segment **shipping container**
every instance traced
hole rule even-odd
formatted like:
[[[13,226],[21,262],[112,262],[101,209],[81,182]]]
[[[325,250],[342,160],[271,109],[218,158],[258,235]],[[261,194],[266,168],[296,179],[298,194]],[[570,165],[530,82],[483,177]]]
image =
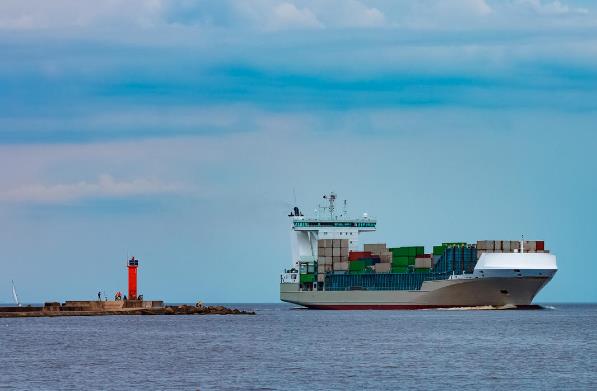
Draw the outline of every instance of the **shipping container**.
[[[512,252],[510,244],[511,244],[511,241],[507,240],[503,241],[502,242],[502,250],[505,252]]]
[[[363,251],[359,252],[355,251],[350,251],[348,257],[350,262],[351,261],[357,260],[363,258],[371,257],[371,252],[367,252]]]
[[[334,263],[333,266],[334,271],[344,271],[349,270],[349,263],[347,262],[336,262],[338,263]]]
[[[374,265],[375,272],[380,273],[389,273],[392,269],[392,265],[389,263],[378,263]]]
[[[337,257],[339,257],[341,254],[340,247],[334,247],[332,250],[332,256]]]
[[[494,249],[494,241],[492,240],[484,240],[480,241],[477,241],[476,248],[485,252],[492,252]]]
[[[510,252],[519,252],[520,250],[520,241],[510,241]]]
[[[433,246],[433,255],[439,255],[439,256],[443,255],[444,252],[446,247],[444,246]]]
[[[384,252],[387,252],[386,244],[384,243],[381,243],[377,244],[364,244],[364,251],[368,251],[374,254],[378,255]]]
[[[301,274],[300,277],[300,283],[311,283],[315,281],[315,275],[313,274]]]
[[[347,247],[341,247],[340,256],[347,257],[349,251]]]
[[[448,247],[463,247],[467,245],[467,243],[465,242],[446,242],[441,244],[443,245],[441,246]]]
[[[348,249],[349,245],[349,240],[347,239],[340,239],[340,246],[341,248],[345,248]]]
[[[394,257],[392,260],[392,265],[395,266],[407,266],[411,263],[410,262],[411,257],[405,256],[401,256],[397,257]]]
[[[524,251],[527,252],[536,252],[536,241],[524,241]]]
[[[380,255],[380,262],[387,263],[391,263],[392,261],[392,253],[390,252],[382,252]]]
[[[326,247],[324,250],[324,256],[329,257],[333,256],[333,248],[331,247]]]
[[[424,246],[412,246],[408,247],[400,247],[387,249],[392,253],[394,257],[399,256],[409,256],[414,257],[420,254],[424,254]]]
[[[536,250],[537,252],[545,250],[544,243],[544,241],[536,241]]]
[[[357,271],[362,270],[367,266],[369,266],[363,261],[365,260],[357,260],[349,262],[349,270],[352,271]]]
[[[415,258],[415,265],[414,263],[415,268],[427,268],[427,269],[431,268],[432,264],[432,262],[431,258],[422,258],[419,257]]]
[[[328,264],[324,265],[319,264],[318,267],[318,274],[325,273],[333,271],[333,269],[332,264],[326,265]]]
[[[332,247],[335,247],[340,248],[341,246],[341,244],[340,239],[333,239],[333,242]]]

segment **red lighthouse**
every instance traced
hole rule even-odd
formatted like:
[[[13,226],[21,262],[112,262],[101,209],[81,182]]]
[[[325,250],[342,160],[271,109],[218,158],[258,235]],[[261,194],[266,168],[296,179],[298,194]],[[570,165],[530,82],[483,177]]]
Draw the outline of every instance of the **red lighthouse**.
[[[137,277],[138,259],[135,259],[133,255],[128,261],[127,267],[128,269],[128,300],[137,300]]]

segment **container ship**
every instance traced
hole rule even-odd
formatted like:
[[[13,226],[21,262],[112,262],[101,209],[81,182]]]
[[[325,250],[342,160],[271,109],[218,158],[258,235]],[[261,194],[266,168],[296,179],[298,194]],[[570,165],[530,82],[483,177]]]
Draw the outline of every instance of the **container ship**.
[[[524,308],[532,305],[533,298],[552,278],[557,270],[556,257],[546,249],[544,241],[516,240],[480,240],[475,243],[449,242],[434,246],[428,254],[423,246],[388,247],[385,243],[360,244],[360,234],[376,231],[377,221],[365,213],[359,218],[347,218],[346,200],[342,211],[336,211],[336,194],[325,195],[326,205],[318,208],[313,218],[306,218],[297,206],[290,212],[291,228],[292,268],[284,270],[280,278],[280,300],[315,309],[411,309],[490,306],[500,308]]]

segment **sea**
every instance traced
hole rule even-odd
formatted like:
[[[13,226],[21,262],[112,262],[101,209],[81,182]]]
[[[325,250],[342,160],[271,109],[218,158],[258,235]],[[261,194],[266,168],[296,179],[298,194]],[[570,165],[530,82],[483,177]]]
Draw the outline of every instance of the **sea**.
[[[288,304],[226,304],[230,307],[256,311],[256,315],[122,316],[33,318],[0,319],[0,389],[11,390],[517,390],[597,390],[597,304],[546,304],[542,310],[507,310],[469,309],[399,311],[324,311],[300,309]]]

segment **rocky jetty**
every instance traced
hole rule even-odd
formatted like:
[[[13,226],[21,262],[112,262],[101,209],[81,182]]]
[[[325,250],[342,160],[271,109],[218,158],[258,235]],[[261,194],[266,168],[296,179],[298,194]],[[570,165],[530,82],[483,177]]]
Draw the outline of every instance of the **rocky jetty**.
[[[129,315],[255,315],[255,311],[246,311],[217,305],[215,306],[206,306],[199,302],[194,305],[165,305],[161,302],[148,302],[152,304],[146,305],[147,301],[138,305],[129,303],[126,305],[117,306],[110,302],[68,302],[64,304],[56,303],[47,303],[42,307],[0,307],[0,318],[29,317],[81,316]]]
[[[255,315],[255,311],[247,311],[220,306],[209,306],[197,305],[193,306],[187,305],[181,305],[177,306],[166,306],[164,310],[164,315]]]

